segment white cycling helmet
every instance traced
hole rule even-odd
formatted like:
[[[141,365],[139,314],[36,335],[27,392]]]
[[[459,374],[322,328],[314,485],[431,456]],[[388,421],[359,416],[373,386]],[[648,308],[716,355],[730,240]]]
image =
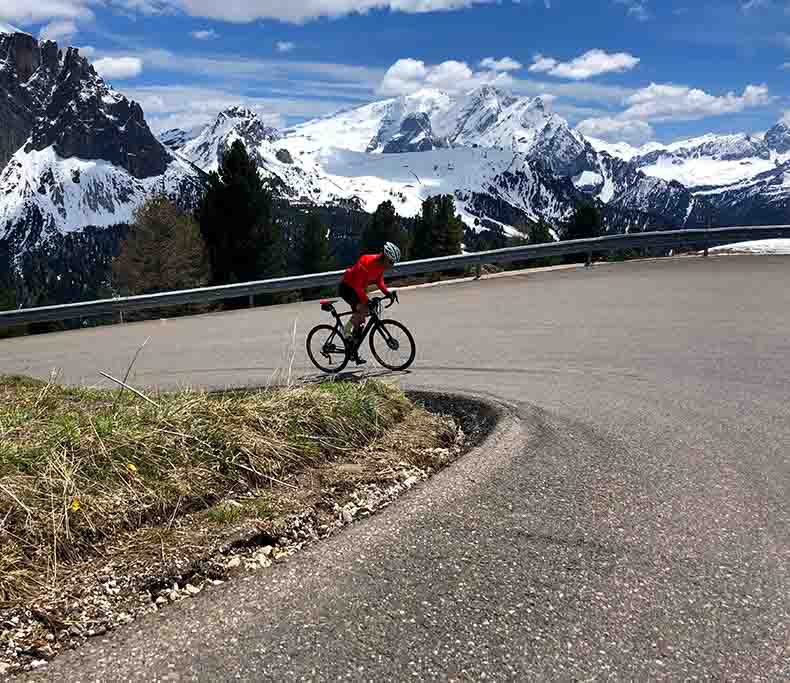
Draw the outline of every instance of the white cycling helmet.
[[[399,248],[394,243],[388,242],[384,245],[383,252],[387,259],[394,264],[399,262],[401,258],[401,252]]]

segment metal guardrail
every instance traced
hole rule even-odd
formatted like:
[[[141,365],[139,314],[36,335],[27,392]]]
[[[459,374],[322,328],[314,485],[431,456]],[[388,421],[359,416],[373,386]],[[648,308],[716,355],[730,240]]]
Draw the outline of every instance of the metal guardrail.
[[[665,231],[607,236],[596,238],[531,245],[400,263],[387,276],[393,278],[489,264],[494,264],[586,253],[589,263],[593,254],[645,249],[660,249],[675,250],[685,247],[693,247],[700,250],[739,242],[790,237],[790,225]],[[343,270],[325,273],[296,276],[243,283],[120,298],[0,312],[0,328],[16,326],[36,322],[57,321],[189,304],[202,304],[263,294],[326,286],[336,284],[342,276]]]

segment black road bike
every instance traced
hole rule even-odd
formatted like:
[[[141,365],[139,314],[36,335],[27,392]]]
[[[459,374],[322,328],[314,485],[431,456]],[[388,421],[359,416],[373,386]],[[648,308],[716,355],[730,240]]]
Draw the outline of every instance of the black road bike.
[[[371,353],[382,366],[393,371],[403,371],[413,363],[416,353],[416,346],[412,335],[404,325],[397,321],[379,317],[383,310],[390,308],[398,300],[396,292],[387,306],[382,307],[382,302],[388,299],[373,296],[369,300],[370,315],[361,335],[344,335],[342,319],[352,315],[351,311],[344,313],[338,313],[334,305],[337,300],[323,300],[319,301],[322,311],[331,313],[335,319],[335,325],[319,324],[311,330],[306,341],[307,352],[313,364],[323,372],[335,374],[342,371],[357,354],[366,336],[368,336]]]

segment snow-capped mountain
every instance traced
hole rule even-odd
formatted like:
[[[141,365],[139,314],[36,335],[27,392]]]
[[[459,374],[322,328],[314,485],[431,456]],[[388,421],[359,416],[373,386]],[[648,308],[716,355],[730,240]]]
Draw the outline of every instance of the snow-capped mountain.
[[[590,141],[597,149],[627,160],[649,176],[682,183],[690,189],[696,199],[705,202],[715,210],[715,222],[720,225],[786,223],[790,217],[790,128],[786,122],[779,122],[762,136],[742,134],[722,135],[707,135],[666,145],[651,143],[639,149],[625,144],[614,145],[596,140]]]
[[[501,153],[508,161],[506,171],[534,178],[530,171],[539,168],[547,170],[554,179],[558,194],[570,201],[564,189],[559,189],[559,179],[571,179],[578,192],[570,205],[558,200],[538,205],[563,207],[543,215],[546,220],[564,220],[578,202],[591,197],[631,215],[649,215],[655,225],[696,225],[707,220],[709,211],[703,200],[695,200],[686,189],[676,183],[656,182],[640,173],[635,166],[615,162],[610,156],[600,153],[562,118],[548,111],[540,98],[516,97],[497,88],[483,86],[461,96],[433,90],[423,90],[411,95],[378,102],[304,124],[285,131],[283,142],[298,158],[319,159],[331,155],[336,148],[368,153],[373,156],[390,151],[387,146],[397,141],[404,122],[417,115],[429,124],[432,137],[448,142],[450,154],[462,148],[483,149],[483,159]],[[465,168],[466,184],[454,188],[460,193],[477,192],[479,186],[491,186],[491,176],[483,169]],[[536,205],[527,209],[529,215],[541,215],[540,206]],[[520,181],[517,185],[529,196],[534,196]],[[405,154],[409,164],[415,155]]]
[[[747,180],[775,168],[790,159],[790,130],[786,124],[778,123],[762,137],[745,134],[717,135],[711,134],[666,145],[651,143],[640,148],[633,147],[624,143],[613,144],[591,139],[591,143],[596,149],[633,163],[647,175],[667,180],[675,180],[692,189],[717,185],[723,186]]]
[[[491,87],[483,87],[461,96],[430,90],[359,107],[288,129],[279,134],[263,127],[254,112],[236,108],[224,112],[195,139],[178,149],[178,154],[205,170],[213,170],[234,139],[241,139],[264,175],[277,178],[291,200],[319,203],[350,201],[370,212],[383,200],[393,199],[401,215],[416,215],[425,197],[441,192],[455,194],[462,217],[472,226],[484,219],[502,224],[507,230],[541,218],[556,223],[566,220],[579,202],[596,198],[623,222],[619,225],[612,221],[612,229],[624,230],[637,225],[697,225],[706,222],[710,211],[704,200],[695,200],[683,186],[644,176],[635,166],[596,151],[582,135],[570,128],[565,120],[547,111],[541,99],[518,98]]]
[[[188,205],[197,198],[203,183],[203,172],[175,157],[151,134],[140,106],[111,89],[76,49],[59,50],[57,44],[48,40],[40,44],[28,34],[0,34],[0,88],[7,96],[0,99],[0,118],[5,123],[0,133],[0,239],[10,243],[16,253],[39,244],[49,235],[61,234],[91,226],[99,227],[128,221],[149,192],[161,191]]]
[[[765,133],[764,140],[769,149],[779,155],[785,155],[790,153],[790,125],[783,119]]]
[[[589,167],[594,152],[580,134],[570,128],[564,119],[547,111],[541,98],[518,98],[492,86],[482,86],[462,95],[451,95],[445,92],[425,89],[411,95],[385,100],[300,125],[283,133],[288,140],[302,140],[300,147],[309,148],[314,143],[355,151],[374,153],[423,151],[417,149],[392,146],[402,138],[404,128],[422,132],[431,142],[426,148],[455,147],[479,147],[512,151],[533,159],[539,159],[554,172],[561,175],[576,175]]]
[[[197,136],[203,128],[189,131],[177,128],[162,131],[157,137],[160,142],[167,148],[174,151],[178,151]]]
[[[180,153],[205,171],[214,171],[218,169],[223,155],[230,147],[235,139],[241,138],[252,155],[263,145],[269,146],[278,140],[280,135],[277,129],[264,125],[257,115],[251,110],[243,107],[232,107],[220,113],[213,123],[189,141],[180,149]]]
[[[729,224],[754,225],[786,224],[790,215],[790,162],[786,162],[755,176],[729,185],[697,188],[695,196],[704,199],[717,209],[720,215],[727,216]]]

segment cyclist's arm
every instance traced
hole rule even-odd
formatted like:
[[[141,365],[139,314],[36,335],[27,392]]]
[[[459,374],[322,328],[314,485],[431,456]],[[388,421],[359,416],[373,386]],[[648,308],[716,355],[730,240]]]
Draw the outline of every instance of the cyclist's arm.
[[[383,273],[379,278],[376,284],[380,291],[386,296],[390,296],[390,290],[386,286],[384,280]]]
[[[359,303],[366,305],[369,303],[369,298],[366,291],[366,287],[355,287],[355,290],[359,298]]]

